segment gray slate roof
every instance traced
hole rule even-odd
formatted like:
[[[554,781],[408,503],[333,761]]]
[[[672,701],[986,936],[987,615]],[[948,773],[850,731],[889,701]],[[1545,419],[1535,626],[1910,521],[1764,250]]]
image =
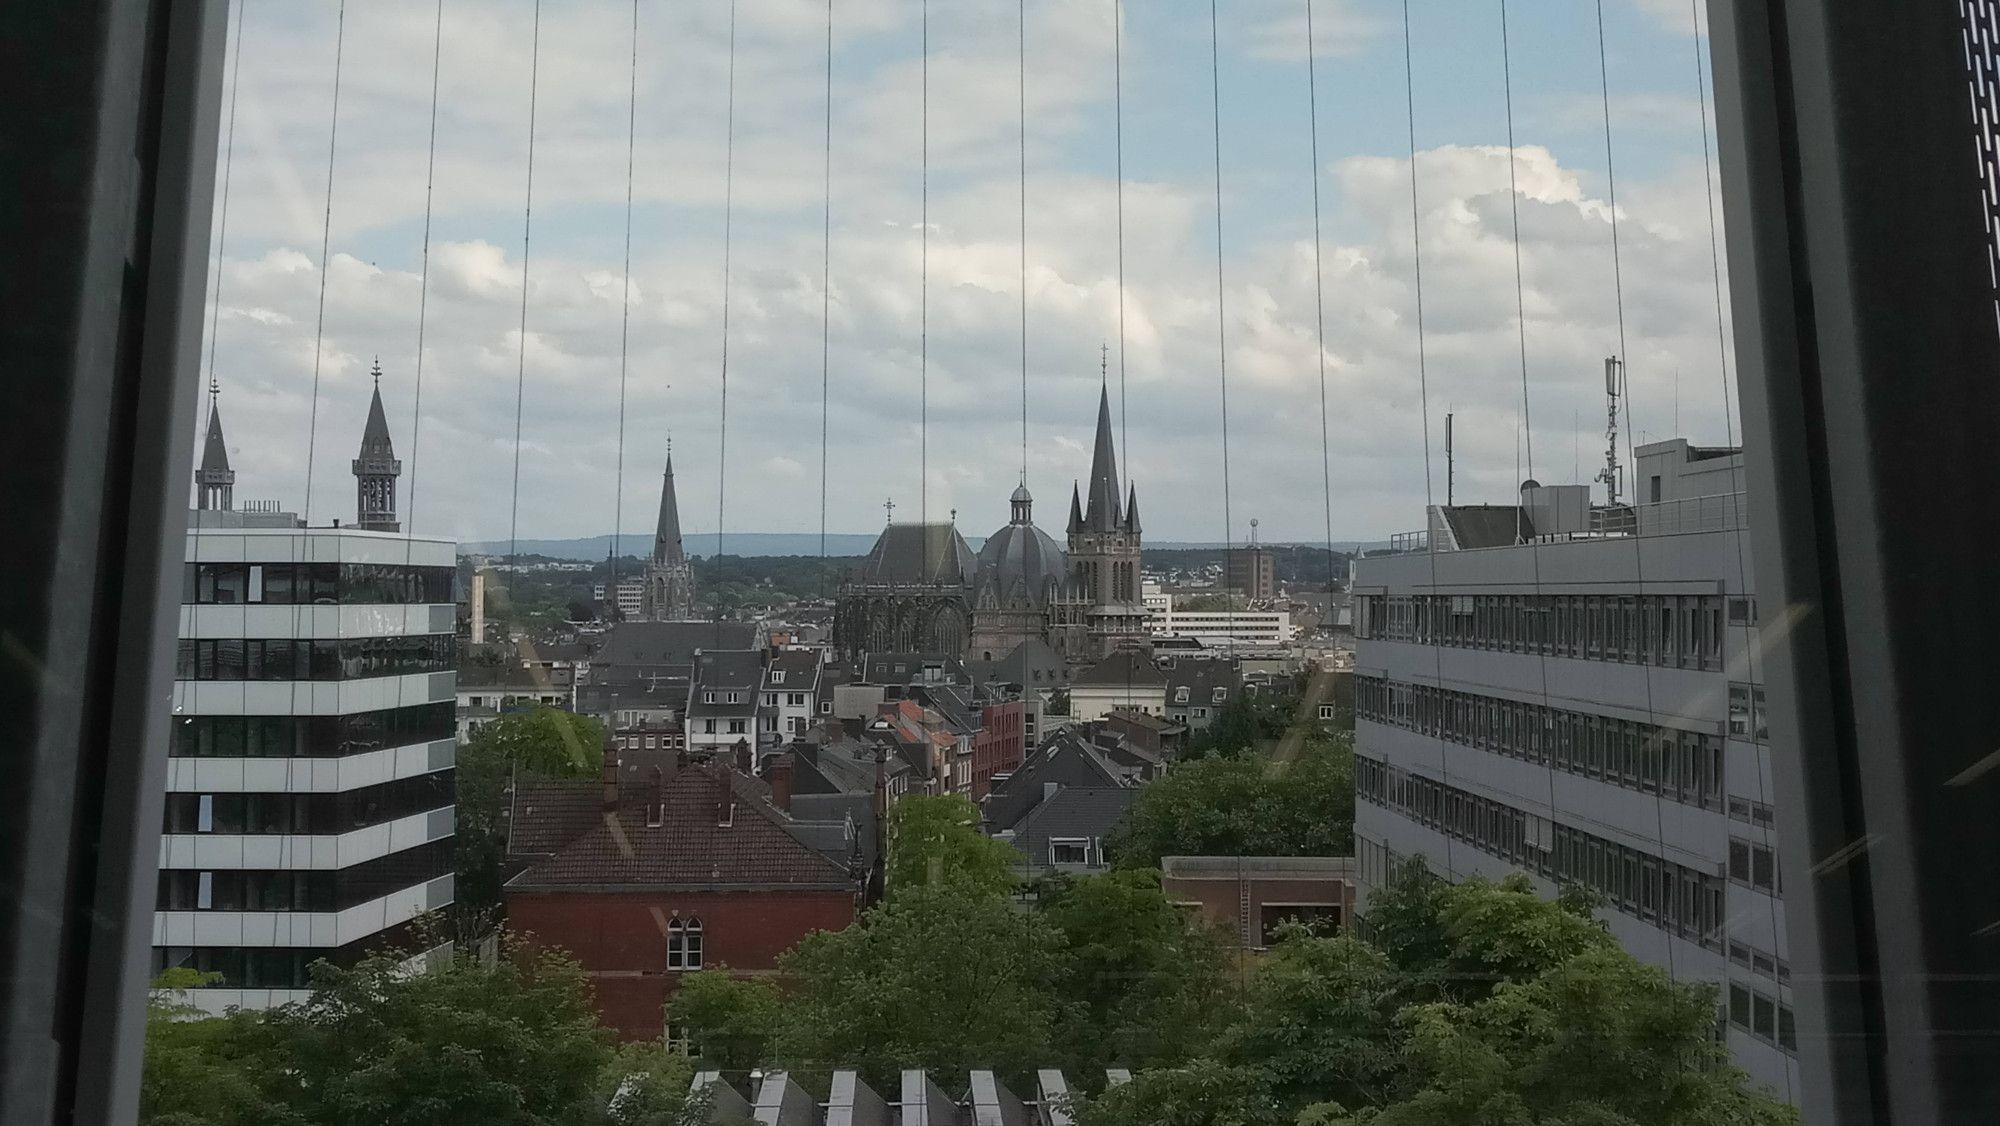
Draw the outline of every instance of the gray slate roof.
[[[970,587],[976,579],[979,562],[953,523],[892,523],[885,527],[870,552],[853,575],[853,582],[875,585],[939,584]]]
[[[1138,797],[1138,789],[1079,787],[1065,789],[1037,805],[1015,825],[1013,843],[1035,866],[1049,865],[1049,841],[1053,838],[1105,838]]]
[[[604,642],[591,662],[595,666],[691,664],[696,650],[717,649],[739,650],[752,649],[757,643],[757,626],[752,622],[619,622],[607,631]]]
[[[1131,651],[1123,651],[1112,654],[1079,675],[1072,682],[1072,686],[1139,687],[1164,687],[1168,682],[1157,667],[1141,654]]]

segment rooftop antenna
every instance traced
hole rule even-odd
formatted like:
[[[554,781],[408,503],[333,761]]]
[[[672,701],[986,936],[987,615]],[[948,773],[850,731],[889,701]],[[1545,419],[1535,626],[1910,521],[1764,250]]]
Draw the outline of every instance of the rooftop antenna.
[[[1453,413],[1448,412],[1445,418],[1444,435],[1445,454],[1447,465],[1447,507],[1454,505],[1454,474]]]
[[[1605,379],[1607,399],[1607,458],[1605,467],[1596,478],[1607,486],[1607,503],[1613,505],[1618,503],[1620,477],[1617,450],[1618,427],[1617,422],[1621,380],[1624,364],[1618,356],[1605,358]]]

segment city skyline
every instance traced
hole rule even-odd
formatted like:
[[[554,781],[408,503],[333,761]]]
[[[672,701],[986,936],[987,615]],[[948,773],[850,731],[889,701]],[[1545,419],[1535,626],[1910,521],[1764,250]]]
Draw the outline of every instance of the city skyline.
[[[331,216],[324,213],[335,8],[247,11],[213,354],[244,498],[303,503],[307,450],[313,451],[312,520],[327,518],[362,418],[346,405],[378,356],[410,517],[417,532],[491,541],[510,534],[516,377],[521,387],[520,533],[546,539],[644,531],[670,432],[692,540],[716,514],[727,11],[640,8],[631,311],[621,497],[615,497],[629,6],[569,7],[542,22],[526,360],[518,354],[530,6],[445,12],[428,294],[420,296],[433,13],[358,2],[348,4]],[[936,6],[931,13],[928,339],[929,501],[919,497],[919,9],[913,3],[836,5],[827,529],[875,529],[885,495],[911,520],[956,510],[969,535],[1001,527],[1020,468],[1019,158],[1013,5]],[[1375,540],[1421,524],[1426,463],[1417,376],[1399,8],[1328,0],[1315,6],[1334,537]],[[737,44],[727,531],[819,528],[820,247],[824,8],[804,3],[743,6]],[[1251,514],[1273,542],[1323,538],[1303,6],[1246,1],[1223,21],[1220,57],[1232,492],[1230,539],[1243,541]],[[1123,37],[1127,338],[1121,440],[1161,541],[1223,541],[1209,108],[1206,20],[1127,9]],[[1520,384],[1498,24],[1420,5],[1412,11],[1428,356],[1431,490],[1442,500],[1442,415],[1457,411],[1459,499],[1512,499]],[[1028,4],[1029,485],[1046,505],[1083,472],[1103,344],[1119,407],[1111,6]],[[1601,357],[1618,350],[1594,12],[1584,3],[1511,16],[1534,473],[1550,481],[1587,477],[1602,457]],[[1690,16],[1676,4],[1637,0],[1605,9],[1635,437],[1725,442]],[[418,298],[426,302],[422,428],[412,434]],[[323,332],[318,328],[320,223],[331,227]],[[318,432],[309,424],[315,339],[320,353]]]

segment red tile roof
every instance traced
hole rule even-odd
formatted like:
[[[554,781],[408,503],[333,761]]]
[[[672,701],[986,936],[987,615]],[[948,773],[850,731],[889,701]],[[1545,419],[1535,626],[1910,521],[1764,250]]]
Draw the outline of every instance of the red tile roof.
[[[689,766],[674,772],[658,787],[649,779],[625,779],[616,816],[599,815],[552,855],[507,881],[509,890],[662,889],[667,887],[741,890],[853,888],[853,876],[792,832],[787,817],[768,803],[766,790],[757,782],[719,764]],[[573,813],[580,800],[544,801],[545,813],[522,813],[513,830],[515,842],[539,840],[578,823]],[[659,788],[665,789],[665,809],[659,825],[647,824]],[[601,799],[601,783],[577,781],[563,784]]]

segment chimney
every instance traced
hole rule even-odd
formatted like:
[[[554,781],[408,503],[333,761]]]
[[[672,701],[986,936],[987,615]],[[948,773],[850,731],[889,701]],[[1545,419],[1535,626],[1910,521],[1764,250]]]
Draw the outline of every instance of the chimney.
[[[794,760],[791,752],[786,752],[772,758],[765,766],[765,777],[771,789],[771,800],[775,807],[789,814],[791,810],[793,782]]]
[[[615,812],[619,805],[619,766],[618,755],[613,736],[606,731],[601,773],[603,810],[608,813]]]

